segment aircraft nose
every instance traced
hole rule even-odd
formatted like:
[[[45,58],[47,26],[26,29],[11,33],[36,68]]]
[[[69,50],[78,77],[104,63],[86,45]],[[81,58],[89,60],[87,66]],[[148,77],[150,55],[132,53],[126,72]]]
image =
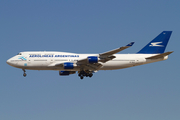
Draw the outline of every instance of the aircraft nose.
[[[17,60],[13,57],[9,59],[6,61],[7,64],[11,66],[16,67],[18,66],[18,64]]]
[[[9,65],[11,65],[10,59],[9,59],[5,62]]]

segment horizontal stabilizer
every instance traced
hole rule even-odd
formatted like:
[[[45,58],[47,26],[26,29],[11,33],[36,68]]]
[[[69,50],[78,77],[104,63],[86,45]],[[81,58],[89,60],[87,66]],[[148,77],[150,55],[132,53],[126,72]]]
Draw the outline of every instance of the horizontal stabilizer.
[[[146,58],[147,59],[157,59],[162,58],[174,52],[172,51],[170,52],[168,52],[160,54]]]

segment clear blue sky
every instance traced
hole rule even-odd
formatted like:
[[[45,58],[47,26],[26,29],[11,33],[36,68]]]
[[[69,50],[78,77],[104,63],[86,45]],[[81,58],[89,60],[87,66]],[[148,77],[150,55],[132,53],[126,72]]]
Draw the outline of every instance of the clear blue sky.
[[[176,120],[180,119],[180,70],[179,63],[180,59],[179,55],[180,35],[180,0],[133,0],[77,0],[53,0],[55,1],[35,0],[28,1],[22,0],[0,0],[0,53],[1,57],[0,66],[0,120]],[[141,66],[125,69],[110,71],[98,71],[91,79],[87,78],[80,80],[77,74],[66,77],[59,76],[57,71],[35,71],[27,70],[27,76],[25,79],[22,75],[23,73],[21,69],[14,68],[6,64],[6,60],[22,51],[62,51],[78,53],[101,53],[127,44],[132,41],[135,41],[134,46],[120,53],[135,53],[147,44],[151,40],[164,30],[169,30],[173,32],[168,45],[165,51],[176,51],[170,55],[168,60]]]

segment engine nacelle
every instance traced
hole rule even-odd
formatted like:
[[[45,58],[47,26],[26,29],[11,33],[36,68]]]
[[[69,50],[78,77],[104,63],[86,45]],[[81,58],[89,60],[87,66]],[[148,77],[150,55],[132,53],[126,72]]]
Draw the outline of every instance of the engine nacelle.
[[[96,56],[89,56],[88,58],[88,62],[91,63],[98,63],[98,57]]]
[[[75,74],[77,72],[75,71],[59,71],[59,75],[62,76],[66,76],[71,74]]]
[[[74,67],[73,63],[74,65],[74,63],[67,62],[63,64],[65,70],[66,69],[73,69]]]

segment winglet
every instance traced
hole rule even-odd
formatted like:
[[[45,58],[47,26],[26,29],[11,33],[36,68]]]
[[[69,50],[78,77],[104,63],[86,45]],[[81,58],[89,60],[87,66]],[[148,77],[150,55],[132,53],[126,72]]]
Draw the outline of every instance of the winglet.
[[[132,42],[127,45],[125,46],[131,46],[136,42]]]

